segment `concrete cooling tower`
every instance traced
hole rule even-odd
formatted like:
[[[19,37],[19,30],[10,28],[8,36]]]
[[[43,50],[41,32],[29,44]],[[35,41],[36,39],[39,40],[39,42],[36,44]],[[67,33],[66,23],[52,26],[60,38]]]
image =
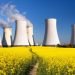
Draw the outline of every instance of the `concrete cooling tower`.
[[[34,41],[33,30],[33,25],[28,19],[27,24],[27,31],[28,37],[29,45],[34,45]]]
[[[2,47],[2,40],[0,38],[0,47]]]
[[[28,46],[29,45],[27,33],[27,21],[23,20],[16,20],[16,29],[14,42],[14,46]]]
[[[47,19],[45,23],[45,34],[44,38],[43,45],[47,45],[54,46],[58,44],[60,44],[59,37],[58,36],[56,23],[56,19]]]
[[[75,23],[72,27],[72,31],[71,40],[71,45],[75,45]]]
[[[5,27],[4,29],[3,27],[3,37],[2,42],[2,46],[11,46],[12,40],[12,32],[11,28],[9,28]]]

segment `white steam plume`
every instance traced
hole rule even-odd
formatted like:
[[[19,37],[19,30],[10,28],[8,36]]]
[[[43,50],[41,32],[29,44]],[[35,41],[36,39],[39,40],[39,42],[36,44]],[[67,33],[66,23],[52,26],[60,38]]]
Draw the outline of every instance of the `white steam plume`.
[[[9,27],[10,27],[8,23],[9,22],[3,21],[5,20],[0,19],[0,25],[2,28]]]
[[[8,17],[8,21],[11,22],[15,21],[16,20],[26,20],[25,16],[21,14],[19,10],[16,9],[16,6],[8,3],[9,4],[7,4],[0,6],[1,13],[2,15],[6,15]]]

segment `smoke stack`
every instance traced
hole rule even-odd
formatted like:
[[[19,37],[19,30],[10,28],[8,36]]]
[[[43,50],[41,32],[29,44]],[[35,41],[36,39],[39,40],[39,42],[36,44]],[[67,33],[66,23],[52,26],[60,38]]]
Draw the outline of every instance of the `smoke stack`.
[[[34,41],[33,30],[33,25],[29,20],[27,23],[27,27],[28,39],[30,45],[34,45]]]
[[[14,46],[25,46],[29,45],[27,34],[27,21],[23,20],[16,20],[16,30],[15,35]]]
[[[2,45],[5,46],[11,46],[11,41],[12,43],[11,39],[12,41],[12,35],[11,31],[12,33],[11,28],[5,27],[3,29],[3,34]]]
[[[71,45],[75,45],[75,24],[73,24],[72,29],[71,41]]]
[[[44,38],[43,45],[49,45],[54,46],[58,44],[60,44],[59,37],[58,36],[56,23],[56,19],[47,19],[45,25],[46,23],[45,28],[45,34]]]

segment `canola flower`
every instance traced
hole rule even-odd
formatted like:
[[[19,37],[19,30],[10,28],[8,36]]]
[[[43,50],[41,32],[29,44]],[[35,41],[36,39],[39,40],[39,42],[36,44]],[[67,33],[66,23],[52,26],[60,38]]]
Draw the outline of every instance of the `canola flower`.
[[[27,69],[32,62],[32,55],[29,50],[29,48],[23,47],[11,47],[9,48],[0,48],[0,75],[28,75],[26,73]]]
[[[34,46],[30,46],[32,47],[12,47],[4,48],[0,48],[0,75],[28,75],[29,69],[32,67],[29,65],[35,65],[38,61],[39,66],[38,64],[37,75],[75,75],[75,49],[73,48],[64,48],[50,47]]]
[[[73,48],[63,48],[49,47],[45,47],[39,46],[41,47],[32,47],[33,52],[34,52],[40,57],[39,62],[38,70],[37,71],[37,75],[75,75],[75,49]]]

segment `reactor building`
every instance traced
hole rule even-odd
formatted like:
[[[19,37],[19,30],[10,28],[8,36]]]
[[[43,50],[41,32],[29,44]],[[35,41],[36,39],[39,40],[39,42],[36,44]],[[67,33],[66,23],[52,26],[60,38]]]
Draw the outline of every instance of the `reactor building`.
[[[72,27],[71,39],[71,45],[73,45],[74,47],[75,43],[75,24],[73,24]]]
[[[53,18],[49,19],[46,19],[45,22],[45,32],[43,44],[45,46],[54,46],[60,44],[60,43],[57,31],[57,23],[56,25],[57,21],[57,20]]]

